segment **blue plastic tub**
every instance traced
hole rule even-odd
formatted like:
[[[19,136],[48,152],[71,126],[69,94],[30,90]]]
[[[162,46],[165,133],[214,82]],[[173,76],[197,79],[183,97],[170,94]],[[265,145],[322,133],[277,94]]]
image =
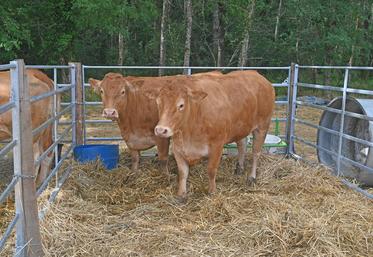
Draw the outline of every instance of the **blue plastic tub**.
[[[94,161],[100,158],[106,169],[112,169],[118,167],[119,153],[119,145],[107,144],[90,144],[88,145],[79,145],[74,148],[74,159],[81,163],[86,163]]]

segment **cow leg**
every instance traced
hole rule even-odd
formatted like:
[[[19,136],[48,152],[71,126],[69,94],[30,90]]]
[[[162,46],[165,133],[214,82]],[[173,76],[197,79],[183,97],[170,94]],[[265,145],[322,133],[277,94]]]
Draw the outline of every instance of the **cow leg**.
[[[264,143],[267,132],[267,129],[263,130],[259,129],[255,129],[253,132],[253,159],[252,168],[250,176],[247,177],[247,183],[250,185],[254,184],[256,181],[256,175],[257,163],[260,156],[262,147]]]
[[[33,150],[34,162],[36,162],[38,158],[39,158],[41,153],[41,149],[40,145],[39,140],[35,140],[37,141],[33,143]],[[38,182],[38,178],[41,165],[40,162],[35,168],[34,174],[36,179],[36,183]]]
[[[54,159],[52,153],[52,156],[46,156],[44,160],[41,163],[40,167],[40,171],[37,177],[36,181],[36,185],[39,185],[44,181],[48,174],[51,169],[52,163]]]
[[[244,169],[244,163],[246,154],[247,142],[246,137],[236,142],[238,150],[238,161],[236,166],[235,173],[236,175],[240,175],[243,173]]]
[[[130,149],[131,158],[132,166],[131,164],[131,169],[133,172],[137,171],[139,166],[140,154],[138,150],[136,150]]]
[[[212,148],[210,148],[210,153],[208,159],[208,166],[207,168],[209,180],[209,186],[208,193],[211,194],[215,193],[216,189],[216,178],[217,170],[219,166],[221,159],[223,148],[223,146],[216,146]]]
[[[179,153],[175,152],[174,153],[175,159],[177,163],[178,169],[178,190],[177,195],[179,199],[181,202],[185,202],[187,194],[187,180],[189,172],[189,165],[186,161]]]
[[[161,170],[164,171],[169,177],[168,162],[168,158],[169,144],[170,140],[168,139],[161,139],[157,144],[158,156]]]

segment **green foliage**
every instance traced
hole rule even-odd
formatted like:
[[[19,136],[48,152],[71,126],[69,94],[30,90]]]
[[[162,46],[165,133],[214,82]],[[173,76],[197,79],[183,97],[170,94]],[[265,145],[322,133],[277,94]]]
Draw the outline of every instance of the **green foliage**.
[[[252,20],[248,18],[249,8],[254,0],[234,0],[228,1],[212,0],[194,1],[191,52],[191,64],[197,66],[214,66],[216,61],[213,42],[213,12],[218,1],[222,7],[220,21],[224,34],[222,57],[222,65],[237,66],[243,38],[249,28],[249,37],[248,64],[254,66],[270,66],[289,65],[291,61],[303,64],[334,65],[346,65],[352,57],[353,65],[371,66],[373,62],[373,4],[371,0],[358,0],[354,1],[344,0],[283,0],[279,20],[277,41],[274,37],[279,0],[256,0]],[[122,34],[124,38],[124,65],[157,65],[159,61],[160,23],[162,11],[162,0],[63,0],[59,1],[43,0],[24,0],[22,1],[3,1],[0,7],[0,63],[6,63],[15,58],[23,58],[27,63],[50,64],[66,63],[70,61],[79,61],[86,64],[116,64],[118,59],[118,35]],[[165,35],[166,43],[166,65],[182,65],[184,52],[185,30],[184,0],[170,0],[170,6]],[[133,71],[133,73],[155,75],[154,71]],[[271,74],[277,79],[283,77]]]

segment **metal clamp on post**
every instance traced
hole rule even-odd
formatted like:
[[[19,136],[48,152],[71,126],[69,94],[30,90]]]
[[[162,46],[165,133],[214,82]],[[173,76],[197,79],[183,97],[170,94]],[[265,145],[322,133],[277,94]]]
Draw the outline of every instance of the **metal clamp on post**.
[[[16,178],[27,179],[34,179],[37,177],[34,175],[25,175],[19,174],[15,174],[12,176]]]

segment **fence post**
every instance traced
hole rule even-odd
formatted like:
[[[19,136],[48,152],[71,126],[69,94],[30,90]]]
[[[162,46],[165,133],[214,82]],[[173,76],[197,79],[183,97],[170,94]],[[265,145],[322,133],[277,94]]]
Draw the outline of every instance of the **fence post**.
[[[14,176],[18,176],[20,180],[15,187],[15,197],[16,213],[20,216],[16,226],[16,252],[17,256],[28,257],[36,257],[45,255],[42,248],[38,214],[34,167],[33,145],[30,98],[25,66],[23,60],[16,60],[11,63],[16,65],[16,68],[11,70],[11,74],[12,98],[14,99],[16,107],[13,109],[12,118],[13,139],[17,140],[17,144],[14,148]]]
[[[298,65],[294,63],[291,63],[290,72],[289,84],[288,99],[288,115],[286,129],[286,141],[288,145],[286,153],[287,156],[291,156],[295,154],[294,143],[294,137],[293,139],[294,131],[295,120],[296,106],[297,91],[298,75]]]
[[[83,90],[84,92],[84,82],[82,76],[82,64],[78,62],[69,62],[69,65],[74,66],[75,78],[75,134],[76,144],[79,145],[84,143],[84,134],[83,129],[84,115],[83,111],[84,97]]]

